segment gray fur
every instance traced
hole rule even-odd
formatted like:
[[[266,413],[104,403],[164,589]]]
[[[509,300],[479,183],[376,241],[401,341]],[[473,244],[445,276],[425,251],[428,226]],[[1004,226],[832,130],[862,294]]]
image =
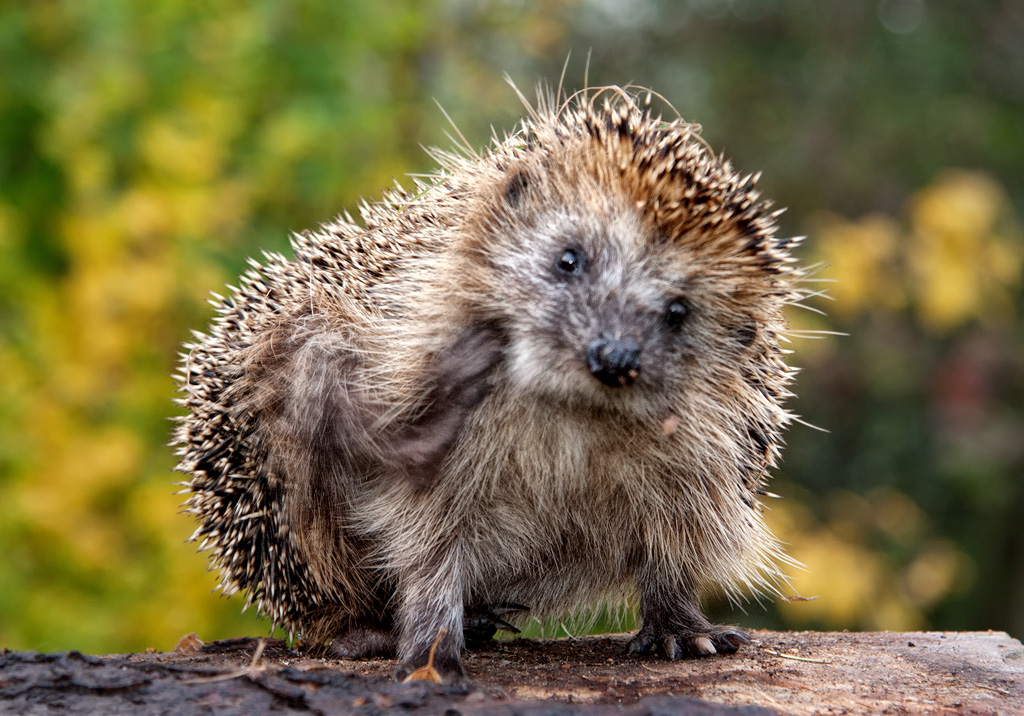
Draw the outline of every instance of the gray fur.
[[[519,130],[478,157],[436,153],[444,168],[409,194],[398,191],[362,208],[363,228],[346,218],[294,238],[294,260],[271,254],[216,304],[220,314],[183,357],[181,404],[189,408],[174,436],[201,548],[209,549],[226,593],[240,590],[277,624],[349,655],[398,649],[401,675],[422,666],[442,629],[434,666],[450,681],[463,678],[460,656],[467,606],[526,604],[538,618],[637,598],[644,623],[630,650],[659,650],[669,658],[736,650],[740,633],[708,624],[697,603],[699,593],[720,588],[730,595],[776,589],[786,560],[764,523],[756,494],[779,455],[779,432],[792,419],[782,406],[793,371],[782,361],[783,306],[801,300],[787,240],[775,238],[774,216],[747,179],[709,152],[691,124],[651,117],[649,105],[615,87],[558,107],[543,101]],[[588,368],[587,349],[600,339],[629,352],[629,380],[606,386]],[[581,271],[558,259],[569,247],[583,259]]]

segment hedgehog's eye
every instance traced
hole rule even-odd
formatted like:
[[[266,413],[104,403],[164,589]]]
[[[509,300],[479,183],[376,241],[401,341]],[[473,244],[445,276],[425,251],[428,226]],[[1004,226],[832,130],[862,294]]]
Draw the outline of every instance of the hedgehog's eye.
[[[673,328],[679,328],[686,320],[692,311],[691,305],[684,298],[678,297],[671,300],[667,305],[665,311],[665,319],[669,326]]]
[[[585,257],[581,250],[573,248],[566,248],[562,253],[556,263],[558,271],[563,274],[569,276],[575,276],[579,275],[583,272],[585,263]]]

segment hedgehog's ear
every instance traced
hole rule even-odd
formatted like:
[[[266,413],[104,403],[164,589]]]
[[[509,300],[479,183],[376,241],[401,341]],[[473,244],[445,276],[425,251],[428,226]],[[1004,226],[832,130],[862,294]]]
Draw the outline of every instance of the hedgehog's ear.
[[[504,199],[507,205],[511,208],[518,208],[522,202],[529,187],[529,181],[525,170],[519,169],[513,172],[505,188],[504,195]]]

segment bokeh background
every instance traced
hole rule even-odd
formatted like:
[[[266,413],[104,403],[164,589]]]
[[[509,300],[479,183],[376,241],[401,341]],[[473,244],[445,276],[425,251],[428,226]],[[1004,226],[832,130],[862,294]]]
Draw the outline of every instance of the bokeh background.
[[[420,145],[450,145],[439,101],[473,145],[486,145],[492,127],[511,129],[522,109],[504,74],[530,95],[539,78],[556,85],[568,56],[565,86],[637,83],[654,87],[744,171],[765,170],[761,188],[788,210],[782,232],[810,236],[804,257],[821,268],[834,301],[814,300],[828,315],[794,314],[796,326],[849,334],[795,342],[794,361],[803,367],[794,410],[827,433],[796,425],[774,487],[771,520],[809,571],[794,573],[794,590],[817,601],[747,606],[745,614],[716,604],[717,617],[755,626],[839,629],[1004,629],[1024,637],[1024,349],[1021,214],[1024,189],[1024,6],[1013,0],[954,3],[919,0],[542,0],[312,1],[50,0],[0,3],[0,614],[0,646],[20,649],[110,651],[170,647],[188,631],[207,639],[266,633],[268,626],[211,591],[216,581],[187,540],[193,525],[177,509],[168,436],[177,346],[210,317],[207,294],[234,280],[248,254],[286,248],[288,233],[330,218],[399,178],[432,167]]]

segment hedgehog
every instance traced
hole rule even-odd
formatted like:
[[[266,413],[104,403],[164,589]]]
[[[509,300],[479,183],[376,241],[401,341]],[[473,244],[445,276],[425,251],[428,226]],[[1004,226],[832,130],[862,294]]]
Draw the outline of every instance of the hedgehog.
[[[795,369],[787,364],[785,307],[807,297],[798,285],[805,272],[789,251],[800,239],[776,237],[779,213],[755,188],[758,176],[740,174],[701,139],[699,126],[652,110],[651,91],[609,86],[559,98],[543,94],[512,133],[495,135],[486,150],[431,150],[439,169],[360,205],[361,224],[348,215],[292,237],[293,258],[266,252],[223,297],[214,293],[215,318],[182,353],[179,402],[187,411],[173,432],[189,512],[199,525],[192,537],[220,572],[223,594],[239,592],[276,626],[341,658],[398,657],[396,677],[466,682],[461,652],[530,618],[549,619],[610,605],[637,610],[640,626],[627,651],[672,659],[733,653],[749,638],[738,628],[711,624],[701,609],[701,596],[716,591],[735,599],[780,592],[788,559],[762,517],[766,479],[780,457],[781,433],[796,417],[785,408]]]

